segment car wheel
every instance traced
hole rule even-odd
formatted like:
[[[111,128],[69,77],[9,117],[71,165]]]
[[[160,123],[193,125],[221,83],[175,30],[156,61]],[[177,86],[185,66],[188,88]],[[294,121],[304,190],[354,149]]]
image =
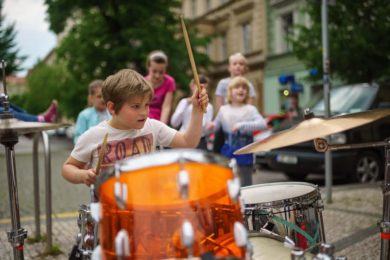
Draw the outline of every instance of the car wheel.
[[[378,179],[381,175],[382,169],[381,171],[382,165],[380,159],[378,155],[372,152],[364,152],[360,154],[359,155],[356,161],[355,168],[354,176],[355,181],[357,181],[361,183],[370,183],[377,181]]]
[[[304,181],[306,178],[308,174],[309,173],[295,172],[284,172],[284,173],[290,180],[295,181]]]

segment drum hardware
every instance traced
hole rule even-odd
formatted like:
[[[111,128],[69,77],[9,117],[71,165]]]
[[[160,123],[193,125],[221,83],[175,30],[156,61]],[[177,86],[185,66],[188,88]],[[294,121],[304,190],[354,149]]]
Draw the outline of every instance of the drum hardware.
[[[235,177],[235,178],[227,180],[227,185],[230,198],[236,203],[239,197],[240,191],[240,181],[238,177]]]
[[[99,244],[93,251],[91,256],[91,260],[101,260],[102,258],[102,252],[101,247]]]
[[[192,224],[187,220],[185,220],[182,226],[181,233],[181,241],[185,248],[187,249],[188,259],[191,259],[193,255],[192,249],[194,242],[194,230]]]
[[[128,232],[126,230],[122,229],[123,230],[120,230],[115,238],[115,250],[117,257],[117,259],[125,259],[125,258],[130,256],[130,241]]]
[[[100,250],[96,247],[92,254],[100,255],[106,259],[115,259],[118,255],[116,248],[112,244],[121,230],[126,230],[128,234],[131,257],[149,259],[201,257],[208,252],[221,259],[225,257],[232,257],[243,258],[251,245],[240,247],[235,243],[234,234],[234,223],[242,221],[238,198],[235,203],[228,192],[228,180],[233,180],[235,175],[228,167],[228,161],[224,157],[201,151],[189,149],[171,149],[157,152],[117,162],[114,171],[105,169],[98,177],[96,183],[96,190],[99,198],[102,214],[99,222],[100,238]],[[239,194],[239,185],[234,193]],[[119,208],[121,202],[124,207]]]
[[[302,250],[298,248],[295,248],[291,250],[291,260],[303,260],[307,259],[305,257],[305,252]]]
[[[115,199],[117,206],[121,209],[125,209],[126,205],[127,197],[128,193],[127,186],[126,184],[121,184],[120,181],[120,169],[119,167],[115,167],[115,178],[114,191]]]
[[[266,151],[291,145],[312,140],[318,138],[351,129],[374,121],[389,116],[390,114],[390,109],[376,109],[370,111],[354,113],[346,115],[332,117],[327,119],[314,117],[307,119],[288,129],[280,132],[277,132],[265,139],[255,142],[244,147],[235,152],[235,154],[239,154],[252,153],[262,151]]]
[[[340,145],[336,145],[330,144],[324,139],[318,138],[314,140],[315,146],[318,151],[323,152],[329,150],[338,150],[345,149],[362,148],[384,146],[385,150],[385,170],[383,188],[382,186],[383,194],[383,216],[382,220],[379,224],[381,231],[381,260],[386,260],[390,259],[390,196],[390,138],[384,141],[380,142],[369,142],[358,144]]]
[[[331,259],[338,260],[346,260],[347,258],[343,256],[334,256],[334,247],[332,244],[326,243],[322,243],[320,246],[320,252],[312,259],[315,260],[333,260]]]
[[[177,183],[180,196],[183,199],[187,199],[188,197],[189,178],[188,173],[185,169],[182,168],[179,172],[177,178]]]
[[[5,155],[6,161],[9,192],[10,206],[11,220],[12,230],[7,232],[8,240],[13,248],[13,253],[14,259],[24,259],[24,241],[27,237],[27,230],[26,230],[20,226],[20,216],[18,195],[16,169],[15,158],[15,151],[14,147],[19,141],[18,136],[23,134],[40,132],[44,130],[55,129],[60,127],[67,126],[67,124],[57,124],[33,122],[26,122],[15,119],[10,111],[10,104],[7,92],[6,78],[5,73],[5,61],[1,60],[4,96],[3,97],[3,111],[0,115],[0,142],[5,148]],[[48,227],[48,243],[49,251],[51,248],[51,213],[47,217]],[[46,202],[51,211],[51,203]]]
[[[247,230],[243,224],[239,222],[235,222],[234,225],[234,235],[235,241],[238,247],[245,248],[246,253],[245,254],[245,259],[248,260],[252,259],[253,251],[253,249],[251,243],[249,242]]]
[[[290,247],[294,246],[299,247],[303,250],[309,250],[313,252],[317,250],[319,243],[325,242],[325,237],[322,218],[322,212],[323,206],[321,200],[321,195],[317,186],[307,183],[292,182],[290,183],[273,183],[249,186],[241,188],[241,195],[245,200],[244,223],[251,234],[256,233],[265,233],[283,242]]]

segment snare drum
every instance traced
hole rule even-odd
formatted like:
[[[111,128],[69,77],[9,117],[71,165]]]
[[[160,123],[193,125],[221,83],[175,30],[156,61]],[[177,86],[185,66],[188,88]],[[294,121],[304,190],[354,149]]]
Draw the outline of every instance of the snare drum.
[[[236,199],[230,197],[228,190],[228,182],[235,178],[234,174],[228,167],[228,162],[224,157],[198,150],[184,150],[165,150],[133,158],[117,163],[115,172],[101,174],[97,181],[97,191],[101,205],[102,213],[99,226],[101,251],[104,259],[116,259],[118,255],[127,259],[154,259],[195,257],[210,252],[217,256],[245,257],[245,249],[235,244],[234,226],[236,222],[242,223],[242,216],[238,201],[239,185]]]
[[[287,182],[283,183],[273,183],[249,186],[241,188],[241,196],[245,205],[244,216],[244,222],[247,228],[251,232],[259,232],[277,235],[302,249],[313,249],[312,253],[318,249],[318,244],[325,241],[325,237],[322,216],[323,205],[318,187],[309,183],[297,182]]]

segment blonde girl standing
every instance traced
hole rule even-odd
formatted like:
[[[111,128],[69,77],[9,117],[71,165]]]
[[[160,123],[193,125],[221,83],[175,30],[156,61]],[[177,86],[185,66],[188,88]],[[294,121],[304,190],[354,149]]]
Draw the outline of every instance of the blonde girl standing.
[[[235,155],[233,153],[240,148],[253,142],[253,131],[267,128],[266,127],[266,122],[260,114],[255,106],[248,104],[249,94],[249,81],[242,76],[238,76],[231,80],[228,87],[227,100],[227,104],[222,106],[219,110],[217,115],[213,122],[208,125],[209,130],[217,129],[221,127],[225,136],[225,142],[221,149],[220,153],[230,158],[235,158],[238,165],[238,172],[242,186],[252,185],[253,154]]]

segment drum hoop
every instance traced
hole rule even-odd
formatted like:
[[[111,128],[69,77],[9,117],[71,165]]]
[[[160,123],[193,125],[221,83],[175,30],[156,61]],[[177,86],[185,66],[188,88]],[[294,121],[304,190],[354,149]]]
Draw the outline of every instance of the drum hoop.
[[[257,187],[272,186],[291,184],[296,185],[300,185],[311,186],[314,190],[302,195],[290,198],[266,202],[246,203],[244,198],[245,209],[250,209],[254,210],[264,208],[269,208],[282,207],[298,205],[308,206],[313,204],[313,203],[321,198],[321,195],[318,187],[319,186],[304,182],[277,182],[273,183],[263,184],[248,186],[241,188],[243,190]]]
[[[122,160],[117,162],[116,165],[119,165],[120,175],[124,172],[134,171],[142,169],[155,167],[169,165],[175,163],[179,163],[193,162],[201,164],[215,164],[218,166],[228,168],[230,169],[229,164],[229,159],[223,156],[210,152],[198,150],[186,149],[174,149],[168,150],[158,151],[140,156],[137,156]],[[99,196],[99,188],[109,179],[115,176],[115,166],[111,166],[101,171],[100,175],[97,178],[94,187],[95,193]]]
[[[120,167],[121,172],[125,171],[125,172],[137,170],[142,169],[147,167],[160,166],[172,164],[179,162],[195,162],[199,163],[216,164],[225,167],[229,167],[229,161],[226,157],[206,151],[190,149],[172,149],[170,150],[166,150],[158,151],[140,156],[132,157],[118,162]]]

